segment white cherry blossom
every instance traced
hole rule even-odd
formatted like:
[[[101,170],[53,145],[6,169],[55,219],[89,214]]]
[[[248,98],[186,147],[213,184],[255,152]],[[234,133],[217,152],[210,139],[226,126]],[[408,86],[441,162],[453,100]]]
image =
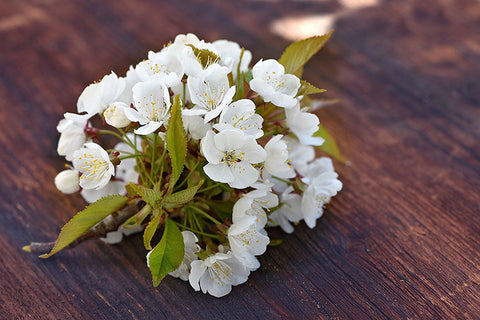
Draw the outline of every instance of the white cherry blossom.
[[[266,189],[261,190],[255,190],[250,192],[246,194],[236,202],[233,208],[232,215],[232,220],[234,224],[241,219],[246,216],[251,216],[255,217],[256,226],[258,230],[259,230],[265,226],[267,222],[267,214],[265,210],[269,211],[272,208],[278,206],[278,197],[270,191]]]
[[[148,59],[141,62],[136,66],[135,70],[138,77],[143,81],[148,81],[154,79],[159,79],[168,87],[173,87],[179,85],[184,73],[182,63],[175,54],[167,51],[156,52],[150,51],[148,54]]]
[[[87,87],[84,90],[79,97],[77,104],[78,113],[86,112],[91,117],[98,113],[102,113],[110,104],[118,100],[124,91],[126,83],[124,78],[119,78],[112,70],[111,74],[104,76],[100,82],[91,84]]]
[[[342,183],[337,179],[338,175],[334,170],[331,158],[323,157],[312,162],[308,167],[309,175],[304,177],[302,181],[308,184],[308,186],[303,195],[301,203],[302,214],[307,225],[311,228],[315,227],[317,219],[323,215],[323,208],[330,200],[334,196],[342,189]]]
[[[235,80],[236,76],[237,78],[238,68],[242,72],[248,71],[248,67],[250,63],[252,58],[252,53],[248,50],[244,50],[242,57],[241,57],[242,49],[238,43],[232,41],[226,40],[218,40],[213,42],[213,44],[217,51],[220,57],[220,64],[228,67],[231,71]],[[240,57],[242,58],[240,62]]]
[[[87,140],[87,136],[85,135],[84,130],[88,122],[89,115],[80,115],[72,113],[64,113],[64,119],[60,120],[57,126],[57,131],[61,134],[58,142],[57,151],[60,156],[65,156],[66,160],[71,161],[73,157],[73,153],[77,150],[80,149]]]
[[[242,99],[232,103],[225,108],[220,115],[219,119],[219,123],[214,125],[214,128],[220,131],[227,129],[235,128],[241,130],[247,135],[251,135],[257,139],[263,136],[262,125],[263,119],[260,115],[255,113],[255,105],[252,100],[246,99]]]
[[[102,147],[95,143],[85,143],[85,146],[74,152],[73,157],[73,164],[76,170],[82,173],[80,177],[80,186],[85,189],[95,189],[99,190],[107,184],[115,173],[113,164],[111,162],[107,153]]]
[[[293,108],[285,110],[286,115],[286,119],[287,125],[290,129],[297,137],[302,144],[307,145],[313,145],[318,146],[323,144],[324,139],[320,137],[313,137],[313,134],[318,131],[319,121],[318,117],[314,114],[308,112],[308,108],[300,109],[300,103],[298,102]]]
[[[203,167],[205,172],[212,180],[229,184],[233,188],[242,189],[252,185],[256,182],[259,176],[259,171],[252,166],[252,164],[258,164],[265,160],[266,154],[263,148],[257,144],[254,137],[245,135],[241,130],[224,130],[217,134],[212,131],[208,131],[206,135],[201,141],[201,151],[209,163]]]
[[[80,179],[79,178],[79,172],[75,170],[67,169],[69,170],[64,170],[57,174],[54,181],[56,186],[58,190],[65,194],[71,194],[76,192],[80,189],[79,184]]]
[[[123,128],[129,125],[132,122],[126,117],[125,112],[129,107],[128,105],[122,102],[114,102],[108,106],[104,113],[105,122],[110,125],[116,128]]]
[[[115,173],[115,180],[111,180],[103,187],[97,190],[93,189],[82,189],[81,194],[84,199],[89,203],[92,203],[105,196],[112,195],[125,195],[126,193],[125,185],[130,182],[137,183],[139,178],[139,173],[135,170],[136,160],[133,158],[122,159],[119,165],[116,166]],[[120,157],[133,153],[134,150],[127,144],[123,142],[121,142],[114,146],[114,149],[120,153]],[[129,139],[133,141],[134,135],[132,134],[128,134]],[[138,141],[137,145],[140,145],[140,141]]]
[[[201,289],[203,293],[208,293],[213,296],[220,297],[227,295],[231,291],[232,286],[241,284],[247,281],[250,272],[231,252],[225,253],[219,252],[214,255],[210,256],[204,260],[196,260],[191,262],[191,269],[189,277],[189,281],[192,287],[197,291]]]
[[[139,122],[142,126],[134,131],[137,135],[147,135],[159,129],[169,117],[169,110],[171,105],[170,96],[167,88],[162,81],[158,79],[155,79],[150,81],[137,83],[133,88],[133,97],[135,109],[129,108],[124,111],[128,119],[134,122]]]
[[[257,229],[257,216],[245,216],[240,218],[229,227],[228,234],[228,238],[231,249],[234,255],[247,267],[251,270],[256,270],[259,266],[258,260],[254,257],[263,254],[266,250],[266,248],[270,240],[263,229]]]
[[[287,136],[282,139],[287,143],[290,163],[300,174],[305,175],[307,168],[309,162],[315,158],[315,152],[314,147],[307,145],[302,145],[297,139]]]
[[[258,93],[262,97],[265,102],[270,102],[277,106],[285,108],[290,108],[294,107],[297,101],[295,97],[300,86],[300,80],[295,76],[291,74],[285,74],[284,67],[276,60],[270,59],[265,61],[261,60],[255,64],[252,70],[253,79],[249,83],[252,90]]]
[[[215,64],[209,67],[200,73],[198,77],[189,76],[187,80],[187,87],[190,93],[190,97],[194,106],[192,109],[184,109],[182,114],[189,115],[205,115],[205,123],[217,117],[232,100],[235,93],[235,86],[230,87],[227,75],[228,73],[228,68]]]
[[[187,281],[189,278],[191,267],[192,262],[198,259],[196,253],[201,249],[197,243],[198,239],[194,233],[189,231],[183,231],[182,233],[184,244],[184,253],[185,251],[184,257],[179,267],[174,271],[169,273],[171,276],[179,278],[185,281]]]
[[[288,148],[286,142],[282,140],[283,135],[277,135],[272,137],[269,141],[265,146],[266,155],[266,159],[264,164],[264,168],[268,173],[272,175],[280,178],[287,179],[295,177],[295,172],[292,166],[289,162],[289,157]]]
[[[301,195],[293,192],[294,191],[293,187],[289,186],[281,193],[280,198],[280,207],[273,212],[273,213],[269,215],[269,225],[274,226],[278,225],[287,233],[292,233],[294,229],[290,222],[299,222],[303,217],[301,209],[301,205],[302,199]]]

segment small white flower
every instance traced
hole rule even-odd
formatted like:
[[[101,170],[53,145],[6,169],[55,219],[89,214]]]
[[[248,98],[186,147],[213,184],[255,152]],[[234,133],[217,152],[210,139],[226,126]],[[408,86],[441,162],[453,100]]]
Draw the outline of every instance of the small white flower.
[[[300,103],[298,102],[293,108],[285,110],[286,115],[286,119],[287,125],[294,134],[295,134],[302,144],[307,145],[313,145],[318,146],[323,144],[324,139],[320,137],[313,137],[313,134],[318,131],[319,120],[316,115],[308,112],[308,108],[300,109]]]
[[[184,73],[182,64],[175,54],[166,51],[156,52],[150,51],[148,54],[148,59],[139,63],[135,69],[137,76],[143,81],[148,81],[154,79],[159,79],[168,87],[173,87],[179,85]]]
[[[183,231],[182,233],[184,244],[184,253],[185,251],[184,257],[179,267],[174,271],[169,273],[171,276],[179,278],[185,281],[189,280],[190,271],[192,262],[198,259],[196,253],[201,249],[197,243],[198,239],[195,234],[189,231]]]
[[[58,143],[57,149],[58,155],[65,156],[66,160],[71,161],[75,151],[82,147],[87,140],[84,130],[87,124],[90,115],[80,115],[72,113],[65,113],[64,116],[65,118],[61,120],[57,126],[57,131],[61,133]]]
[[[242,99],[232,103],[225,108],[220,115],[219,119],[219,123],[214,125],[214,128],[220,131],[227,129],[235,128],[241,130],[247,135],[251,135],[257,139],[263,136],[262,126],[263,118],[259,115],[255,113],[255,104],[250,99]]]
[[[266,156],[264,167],[267,172],[272,175],[280,178],[287,179],[295,177],[295,172],[292,166],[289,162],[289,156],[287,144],[282,139],[283,135],[277,135],[272,137],[269,141],[265,146]]]
[[[169,117],[169,111],[171,104],[168,90],[161,80],[155,79],[150,81],[137,83],[133,88],[133,97],[135,109],[129,108],[125,109],[125,114],[129,120],[140,123],[142,126],[134,131],[137,135],[147,135],[159,129]]]
[[[84,90],[79,97],[77,104],[78,113],[86,112],[90,117],[98,113],[102,113],[108,106],[110,104],[118,100],[118,99],[122,94],[125,88],[125,78],[119,78],[112,70],[112,73],[103,77],[100,82],[91,84],[87,87]]]
[[[193,139],[197,139],[198,140],[204,138],[206,134],[210,129],[211,131],[212,126],[209,122],[205,123],[203,118],[200,116],[192,115],[194,116],[189,116],[182,114],[182,118],[184,127],[187,132],[188,132]]]
[[[129,107],[129,106],[122,102],[115,102],[110,104],[104,112],[104,115],[106,123],[116,128],[123,128],[129,125],[131,121],[126,117],[125,112]]]
[[[257,230],[257,217],[253,216],[244,216],[231,225],[228,231],[228,238],[231,249],[234,255],[247,267],[251,270],[256,270],[259,266],[258,260],[254,257],[263,254],[266,250],[266,248],[270,240],[263,228]]]
[[[290,186],[284,190],[280,196],[280,207],[273,212],[269,217],[269,225],[274,226],[278,225],[287,233],[292,233],[294,229],[290,222],[296,222],[300,221],[303,217],[301,209],[301,204],[302,198],[299,194],[293,193],[294,189]]]
[[[253,79],[249,83],[252,90],[258,93],[262,97],[265,102],[272,102],[274,105],[285,108],[290,108],[294,107],[297,101],[295,97],[300,86],[300,80],[295,76],[291,74],[286,74],[283,66],[277,61],[273,59],[265,60],[266,61],[261,60],[255,64],[252,70]]]
[[[306,224],[311,228],[315,227],[316,221],[319,218],[323,215],[323,208],[330,200],[334,196],[342,189],[342,183],[337,179],[338,175],[334,170],[332,162],[330,158],[324,157],[317,159],[308,166],[309,174],[302,179],[303,182],[309,184],[303,195],[301,203],[302,213]]]
[[[216,297],[221,297],[227,295],[231,290],[232,286],[241,284],[247,281],[250,272],[231,252],[225,253],[220,253],[210,256],[203,261],[199,260],[193,261],[191,263],[191,269],[189,277],[189,281],[192,287],[197,291],[201,289],[203,293],[208,293]]]
[[[84,199],[89,203],[93,203],[103,197],[110,195],[125,195],[126,193],[125,185],[131,182],[138,183],[139,173],[135,170],[136,160],[133,158],[122,159],[119,165],[116,166],[115,173],[115,180],[111,180],[103,187],[97,190],[93,189],[82,189],[81,194]],[[114,146],[115,151],[120,152],[120,156],[124,156],[133,153],[134,151],[129,145],[123,142],[121,142]],[[128,137],[132,142],[134,139],[134,135],[129,132]],[[140,142],[138,141],[137,145],[140,146]],[[136,137],[139,141],[140,138]]]
[[[189,115],[205,115],[205,122],[207,122],[218,116],[231,101],[235,93],[235,86],[230,87],[227,75],[228,73],[228,68],[215,64],[214,64],[209,67],[200,73],[198,77],[189,76],[187,80],[187,87],[190,93],[190,97],[195,106],[191,109],[184,109],[182,114]]]
[[[114,167],[106,151],[102,147],[95,143],[86,143],[84,147],[74,152],[73,157],[73,164],[76,170],[80,171],[82,174],[80,178],[80,186],[85,189],[100,189],[106,185],[114,174]]]
[[[296,139],[288,136],[283,138],[286,143],[288,147],[288,150],[290,162],[293,166],[300,174],[305,175],[307,171],[307,164],[315,158],[315,151],[313,147],[308,145],[303,145]]]
[[[207,50],[214,54],[218,56],[218,53],[215,47],[210,43],[201,40],[196,43],[187,43],[184,47],[179,55],[183,65],[185,73],[190,77],[199,77],[202,72],[208,68],[213,65],[218,65],[219,59],[213,59],[209,61],[205,64],[203,64],[200,58],[195,54],[194,49],[189,45],[193,45],[196,49],[203,50]],[[227,67],[228,73],[231,71]]]
[[[77,192],[79,189],[79,172],[74,170],[64,170],[59,173],[56,176],[54,181],[57,188],[57,189],[63,193],[67,194],[71,194]]]
[[[229,184],[233,188],[242,189],[250,186],[257,181],[260,172],[251,165],[263,162],[266,156],[265,150],[257,144],[254,137],[245,135],[242,131],[236,130],[225,130],[217,134],[212,131],[208,131],[206,135],[201,141],[201,151],[209,163],[204,166],[204,171],[212,180]]]
[[[278,206],[278,197],[270,191],[265,189],[260,190],[255,190],[250,192],[246,194],[236,202],[233,208],[232,219],[233,223],[235,223],[241,219],[246,216],[251,216],[255,217],[256,227],[258,231],[265,226],[267,222],[267,215],[265,211]]]
[[[242,50],[238,43],[232,41],[226,40],[218,40],[213,42],[214,47],[216,48],[219,54],[221,64],[228,67],[231,71],[235,80],[237,76],[237,69],[239,68],[241,72],[246,72],[251,61],[252,55],[250,51],[244,49],[244,51],[240,63],[240,58]]]

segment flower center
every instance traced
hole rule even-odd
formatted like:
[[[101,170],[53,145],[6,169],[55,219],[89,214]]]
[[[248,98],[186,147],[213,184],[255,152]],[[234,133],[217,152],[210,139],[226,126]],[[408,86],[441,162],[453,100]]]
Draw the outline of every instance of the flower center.
[[[223,151],[224,155],[221,161],[222,162],[226,163],[229,167],[233,165],[237,162],[241,162],[241,158],[237,157],[235,153],[235,151]]]

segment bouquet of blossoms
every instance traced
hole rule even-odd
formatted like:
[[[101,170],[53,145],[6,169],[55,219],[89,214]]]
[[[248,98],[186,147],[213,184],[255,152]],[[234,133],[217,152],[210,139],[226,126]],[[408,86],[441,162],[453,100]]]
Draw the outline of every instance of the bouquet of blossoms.
[[[200,40],[194,34],[180,35],[158,52],[149,52],[147,59],[130,68],[125,77],[119,77],[113,72],[85,88],[78,100],[77,113],[66,113],[56,129],[61,133],[57,152],[72,163],[55,177],[55,185],[62,193],[80,193],[90,205],[76,215],[64,226],[55,242],[29,244],[24,250],[40,254],[45,258],[90,238],[101,238],[110,244],[120,242],[125,235],[142,231],[147,263],[156,287],[167,274],[189,282],[193,288],[218,297],[228,294],[232,286],[244,283],[251,272],[260,267],[257,257],[266,251],[267,245],[280,242],[270,240],[265,228],[279,226],[289,234],[302,219],[311,229],[322,215],[325,206],[342,187],[330,159],[325,157],[315,159],[314,145],[336,158],[340,157],[337,147],[309,106],[313,102],[307,96],[324,91],[301,79],[304,64],[329,40],[331,33],[292,43],[278,60],[260,60],[250,69],[252,54],[234,42],[221,40],[210,43]]]

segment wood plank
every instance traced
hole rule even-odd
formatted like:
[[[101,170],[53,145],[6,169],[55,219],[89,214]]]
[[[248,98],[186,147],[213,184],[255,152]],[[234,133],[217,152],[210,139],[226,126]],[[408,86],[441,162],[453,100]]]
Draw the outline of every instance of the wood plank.
[[[244,2],[208,1],[94,1],[70,2],[52,0],[41,2],[0,1],[0,140],[3,150],[0,154],[0,270],[1,274],[0,317],[9,319],[160,318],[229,318],[474,319],[480,314],[480,256],[479,251],[480,213],[480,76],[480,2],[472,0],[442,1],[380,1],[375,5],[354,9],[344,6],[349,1],[248,1]],[[55,237],[61,225],[85,205],[79,196],[64,196],[54,188],[53,179],[64,163],[56,154],[57,133],[55,127],[64,112],[74,112],[77,98],[84,86],[112,70],[122,74],[151,50],[158,50],[177,34],[192,31],[209,41],[221,38],[233,39],[253,51],[254,59],[277,57],[289,42],[272,33],[269,27],[277,18],[336,14],[334,37],[324,50],[312,60],[305,72],[308,81],[328,90],[326,97],[339,98],[341,103],[317,111],[322,123],[333,132],[349,165],[334,162],[345,186],[313,231],[301,223],[292,236],[273,229],[271,237],[284,239],[283,245],[271,248],[260,259],[262,266],[245,285],[235,287],[230,295],[220,300],[197,292],[179,279],[168,278],[156,289],[152,285],[140,236],[133,236],[113,247],[93,240],[43,262],[21,251],[21,246],[33,240],[47,241]]]

